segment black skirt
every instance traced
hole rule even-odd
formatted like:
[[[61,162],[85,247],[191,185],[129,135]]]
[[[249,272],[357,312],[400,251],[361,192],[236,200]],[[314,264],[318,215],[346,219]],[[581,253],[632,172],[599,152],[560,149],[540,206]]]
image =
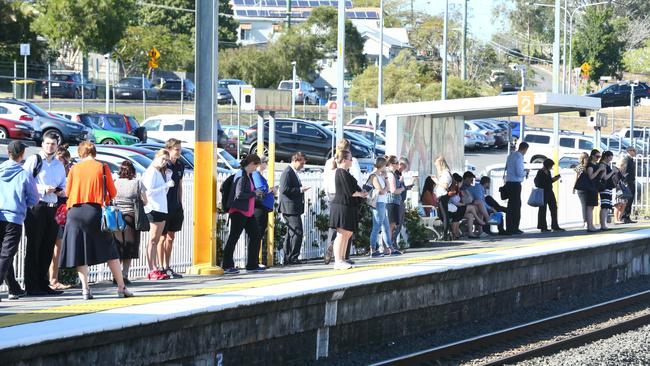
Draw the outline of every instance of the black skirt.
[[[359,208],[355,206],[349,206],[341,204],[335,203],[331,203],[330,208],[330,222],[329,224],[330,228],[341,228],[349,231],[356,232],[358,227],[359,217]]]
[[[125,231],[114,234],[115,241],[120,259],[139,259],[140,237],[140,231],[135,230],[135,220],[134,213],[123,213],[123,217],[126,225]]]
[[[66,225],[63,235],[60,262],[60,268],[71,268],[85,265],[89,266],[106,262],[109,260],[119,258],[117,249],[112,234],[101,232],[101,207],[96,204],[81,204],[73,207],[68,210]]]

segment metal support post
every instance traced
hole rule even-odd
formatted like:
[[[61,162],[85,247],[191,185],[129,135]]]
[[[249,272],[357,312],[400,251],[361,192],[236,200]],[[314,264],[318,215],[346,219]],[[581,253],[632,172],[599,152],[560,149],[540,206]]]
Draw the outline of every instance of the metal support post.
[[[461,69],[461,80],[467,80],[467,27],[468,5],[468,0],[464,0],[463,4],[463,25],[462,46],[461,44],[462,49],[461,60],[462,64]]]
[[[295,109],[296,89],[296,61],[292,61],[291,63],[292,67],[292,92],[291,97],[292,95],[291,108],[291,117],[295,119]]]
[[[240,102],[238,103],[237,104],[237,154],[237,159],[240,160],[240,151],[241,147],[240,143],[241,141],[240,137],[241,131],[241,96],[242,98],[241,91],[241,86],[239,86],[238,89],[239,96],[237,100]]]
[[[146,102],[146,98],[145,79],[145,74],[142,74],[142,93],[143,113],[143,120],[146,120],[147,116]]]
[[[560,52],[560,18],[561,12],[560,0],[555,0],[554,17],[555,22],[554,27],[553,59],[553,93],[559,93]],[[553,159],[555,163],[554,168],[554,175],[559,174],[559,131],[560,117],[559,113],[553,113]],[[556,197],[559,197],[559,181],[554,182],[554,189]]]
[[[335,128],[337,142],[343,138],[344,113],[345,97],[345,85],[344,81],[345,73],[345,18],[346,14],[345,9],[345,1],[338,1],[338,13],[337,36],[337,111]]]
[[[188,272],[192,274],[212,275],[223,274],[223,270],[217,266],[217,215],[217,144],[217,132],[216,128],[218,119],[216,101],[218,66],[218,3],[211,1],[201,1],[197,0],[195,17],[196,31],[196,50],[195,54],[197,75],[203,76],[196,79],[196,115],[195,170],[193,206],[194,212],[194,223],[193,232],[194,236],[193,265]]]
[[[17,86],[16,88],[17,82],[17,64],[16,60],[14,60],[13,77],[13,97],[17,99],[18,98],[17,93]]]
[[[630,89],[631,87],[630,94],[630,113],[629,117],[630,121],[630,134],[631,146],[635,146],[634,127],[634,111],[635,93],[634,82],[630,81],[629,83]]]
[[[110,54],[107,54],[104,56],[106,61],[105,70],[105,113],[109,113],[110,111],[110,91],[109,82],[110,74]]]
[[[85,111],[85,97],[84,93],[85,85],[85,78],[84,69],[85,71],[84,64],[86,63],[82,61],[81,70],[81,112],[84,113]]]
[[[383,54],[384,32],[384,0],[380,0],[380,16],[379,14],[380,35],[378,59],[378,86],[377,109],[383,104]],[[365,99],[364,101],[364,111],[365,109]]]
[[[24,100],[27,101],[27,56],[24,56],[24,75],[23,94]]]
[[[264,136],[265,132],[264,119],[264,112],[262,111],[258,111],[257,118],[257,147],[256,151],[257,155],[261,157],[262,156],[264,155]]]
[[[267,178],[269,189],[273,189],[275,185],[275,111],[269,111],[269,130],[268,157]],[[267,250],[266,265],[270,267],[273,265],[274,259],[274,239],[275,215],[273,210],[271,210],[268,215],[267,234]]]
[[[48,111],[51,111],[51,63],[48,62],[48,71],[47,84],[48,104]]]
[[[448,5],[449,1],[445,0],[444,20],[443,25],[443,45],[442,68],[442,80],[441,100],[446,100],[447,94],[446,96],[447,90],[447,66],[448,44]]]
[[[181,114],[184,114],[184,80],[186,79],[181,78],[181,86],[180,98],[181,110]]]
[[[527,68],[525,64],[517,65],[520,70],[521,82],[521,91],[525,91],[526,87],[526,80]],[[522,115],[520,118],[520,134],[519,141],[523,141],[525,134],[526,117]]]

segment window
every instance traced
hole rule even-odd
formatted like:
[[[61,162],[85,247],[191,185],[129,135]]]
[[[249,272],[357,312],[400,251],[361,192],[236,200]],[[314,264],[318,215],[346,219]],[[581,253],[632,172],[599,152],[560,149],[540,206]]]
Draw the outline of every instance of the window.
[[[317,127],[306,123],[298,123],[298,135],[304,136],[307,137],[313,137],[318,138],[322,137],[322,135]]]
[[[550,143],[550,136],[542,135],[530,134],[530,133],[526,135],[525,134],[524,141],[531,143],[546,144]]]
[[[249,24],[240,24],[240,39],[243,40],[252,40],[252,34],[251,25]]]
[[[4,107],[1,107],[0,105],[0,114],[8,114],[8,109]]]
[[[276,122],[276,132],[289,134],[293,133],[293,122],[278,122],[280,121]]]
[[[162,122],[158,119],[153,119],[148,121],[142,126],[148,131],[158,131],[160,127],[160,122]]]
[[[564,137],[560,138],[559,145],[562,147],[570,148],[574,148],[575,144],[575,140],[573,138],[569,138]]]
[[[163,127],[163,131],[183,131],[183,127],[185,127],[181,124],[171,124],[167,125],[164,125]]]
[[[593,142],[589,140],[584,140],[580,139],[579,142],[579,149],[584,150],[592,150],[593,148]]]
[[[121,129],[125,127],[124,120],[125,119],[121,116],[105,116],[105,119],[112,128]]]
[[[193,120],[185,120],[184,123],[184,130],[187,131],[194,131],[195,127],[195,121]]]

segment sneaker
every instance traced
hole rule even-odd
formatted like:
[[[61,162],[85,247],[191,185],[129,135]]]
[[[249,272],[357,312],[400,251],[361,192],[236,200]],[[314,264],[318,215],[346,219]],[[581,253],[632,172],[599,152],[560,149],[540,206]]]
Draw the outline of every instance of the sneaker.
[[[345,262],[350,263],[348,264],[354,265],[355,263],[356,262],[350,259],[345,259]]]
[[[170,278],[173,279],[178,279],[183,278],[183,276],[177,273],[170,268],[167,268],[164,273]]]
[[[394,256],[402,255],[403,253],[399,250],[395,249],[391,251],[391,255]]]
[[[247,267],[246,271],[249,272],[262,272],[266,271],[266,267],[265,267],[257,266],[259,267],[252,269],[248,269]]]
[[[11,300],[17,300],[20,298],[25,296],[26,295],[26,291],[21,289],[20,291],[12,292],[8,294],[8,299]]]
[[[480,240],[481,239],[487,238],[490,236],[487,233],[483,232],[479,235]]]
[[[371,257],[382,257],[385,255],[382,252],[376,251],[371,254]]]
[[[237,268],[232,267],[224,270],[224,274],[232,275],[237,274],[241,273],[240,272]]]
[[[499,223],[498,221],[491,219],[487,221],[487,224],[492,225],[498,225]]]
[[[334,270],[345,270],[353,268],[353,265],[349,263],[344,261],[345,262],[339,262],[334,264]]]

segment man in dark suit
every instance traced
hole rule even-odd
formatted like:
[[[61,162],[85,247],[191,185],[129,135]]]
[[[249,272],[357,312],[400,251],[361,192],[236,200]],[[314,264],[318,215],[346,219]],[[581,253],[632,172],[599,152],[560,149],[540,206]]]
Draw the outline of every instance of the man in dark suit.
[[[280,182],[280,200],[279,211],[283,216],[287,224],[287,233],[284,239],[284,264],[299,264],[298,258],[300,254],[303,237],[303,225],[301,217],[304,211],[304,192],[310,188],[303,186],[297,173],[303,168],[306,160],[305,155],[301,152],[297,152],[292,157],[291,164],[285,168],[281,175]]]
[[[634,203],[636,189],[636,163],[634,158],[636,157],[636,149],[632,146],[627,148],[627,153],[623,161],[623,165],[622,170],[624,177],[625,182],[630,191],[632,196],[627,202],[624,212],[622,216],[623,223],[635,223],[637,222],[631,219],[632,208]]]

